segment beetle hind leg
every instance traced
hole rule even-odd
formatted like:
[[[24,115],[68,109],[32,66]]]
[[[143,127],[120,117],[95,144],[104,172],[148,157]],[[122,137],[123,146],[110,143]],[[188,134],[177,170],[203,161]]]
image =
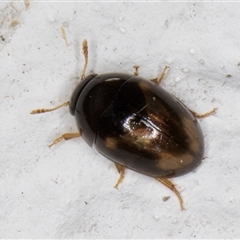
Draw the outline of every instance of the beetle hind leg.
[[[215,114],[217,110],[217,108],[213,108],[211,111],[201,114],[199,114],[191,110],[188,110],[197,118],[202,118],[207,117],[212,114]]]
[[[122,181],[124,177],[125,171],[125,167],[117,163],[114,163],[118,171],[119,175],[119,177],[115,185],[113,186],[116,188],[118,188],[118,186]]]
[[[180,206],[181,210],[185,210],[183,206],[183,200],[180,193],[179,192],[175,187],[173,183],[166,178],[164,177],[160,177],[162,178],[155,178],[156,180],[160,182],[167,187],[173,191],[177,196],[179,200],[180,204]]]

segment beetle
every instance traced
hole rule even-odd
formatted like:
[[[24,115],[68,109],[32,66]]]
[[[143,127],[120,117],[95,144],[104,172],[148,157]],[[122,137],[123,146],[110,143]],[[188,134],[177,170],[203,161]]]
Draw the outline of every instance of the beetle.
[[[168,67],[166,66],[159,78],[150,81],[138,76],[138,66],[134,66],[135,70],[134,74],[118,73],[92,74],[85,77],[85,73],[88,60],[88,49],[87,42],[85,39],[82,44],[85,61],[81,77],[81,81],[76,87],[72,94],[70,101],[50,109],[38,109],[31,112],[32,114],[52,111],[64,106],[69,106],[70,112],[75,118],[79,132],[75,133],[67,133],[54,140],[50,147],[63,139],[68,139],[81,136],[90,147],[96,148],[99,153],[114,162],[120,175],[115,187],[117,188],[124,176],[125,168],[150,176],[162,183],[173,191],[179,199],[181,210],[184,210],[182,196],[168,178],[176,177],[189,172],[196,168],[202,162],[204,151],[204,141],[203,134],[197,119],[214,113],[216,109],[201,115],[189,110],[182,102],[159,86]]]

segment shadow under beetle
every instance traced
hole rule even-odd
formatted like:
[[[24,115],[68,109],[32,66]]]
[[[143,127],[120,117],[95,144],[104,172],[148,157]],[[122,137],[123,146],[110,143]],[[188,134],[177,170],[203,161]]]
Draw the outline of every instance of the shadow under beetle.
[[[180,202],[181,211],[184,209],[182,197],[173,184],[166,178],[175,177],[189,172],[196,168],[202,161],[204,152],[204,141],[202,131],[198,123],[196,118],[204,117],[214,113],[216,109],[204,114],[200,115],[188,109],[183,103],[160,87],[158,86],[163,78],[167,67],[165,67],[159,78],[149,81],[138,76],[138,68],[136,65],[134,75],[121,73],[109,73],[100,75],[94,74],[85,77],[85,73],[88,60],[88,49],[87,42],[85,39],[82,44],[85,61],[81,77],[81,81],[75,89],[69,102],[66,102],[54,108],[33,110],[30,114],[49,112],[57,109],[63,106],[69,106],[71,115],[75,116],[77,125],[79,132],[75,133],[67,133],[54,140],[50,147],[62,140],[82,136],[88,145],[95,148],[104,156],[114,162],[120,175],[115,187],[121,182],[124,176],[125,167],[143,174],[153,177],[160,182],[172,190],[177,196]]]

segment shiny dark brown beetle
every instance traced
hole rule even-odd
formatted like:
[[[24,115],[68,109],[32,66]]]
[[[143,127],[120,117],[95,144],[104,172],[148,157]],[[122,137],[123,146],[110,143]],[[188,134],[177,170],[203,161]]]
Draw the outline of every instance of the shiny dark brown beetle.
[[[163,78],[166,67],[163,72],[157,80],[148,81],[138,76],[137,67],[134,75],[119,73],[111,73],[99,75],[93,74],[86,77],[84,75],[86,69],[88,57],[87,52],[87,43],[85,39],[83,43],[83,51],[85,58],[85,63],[82,76],[82,80],[75,89],[73,93],[70,101],[52,109],[40,109],[32,111],[32,113],[39,113],[51,111],[63,106],[69,105],[70,113],[75,116],[79,133],[67,133],[56,139],[50,146],[58,142],[63,139],[69,139],[75,137],[82,136],[89,146],[94,147],[103,155],[114,162],[120,174],[120,176],[115,186],[116,188],[124,176],[124,169],[128,168],[146,175],[153,177],[168,187],[175,192],[179,199],[182,210],[183,208],[183,202],[180,194],[173,185],[167,178],[171,177],[175,177],[189,172],[196,168],[202,161],[204,152],[204,141],[201,129],[197,121],[196,117],[204,117],[214,112],[215,109],[203,115],[199,115],[189,110],[184,104],[160,87],[158,85]]]

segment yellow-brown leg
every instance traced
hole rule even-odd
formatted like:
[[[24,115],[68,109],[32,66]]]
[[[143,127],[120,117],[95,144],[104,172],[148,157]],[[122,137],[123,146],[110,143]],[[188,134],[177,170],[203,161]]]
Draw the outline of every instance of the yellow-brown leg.
[[[82,50],[85,62],[84,63],[83,70],[82,68],[81,80],[85,78],[85,72],[87,67],[88,61],[88,46],[87,41],[85,38],[84,41],[82,43]]]
[[[124,177],[125,169],[125,167],[117,163],[114,163],[117,169],[119,174],[120,174],[118,179],[115,185],[113,186],[116,188],[118,188],[118,186],[122,181]]]
[[[29,113],[32,114],[37,114],[49,112],[53,111],[64,106],[68,106],[69,105],[69,101],[67,102],[65,102],[53,108],[38,109],[33,110]]]
[[[151,81],[157,84],[158,86],[160,84],[163,79],[168,68],[171,68],[169,66],[165,66],[162,72],[158,78],[151,79]]]
[[[188,110],[197,118],[203,118],[208,116],[212,114],[215,114],[217,109],[218,108],[213,108],[212,110],[203,114],[199,114],[191,110]]]
[[[74,133],[66,133],[55,139],[52,143],[48,145],[49,148],[63,140],[68,140],[74,138],[79,137],[82,135],[78,132]]]
[[[80,135],[82,134],[78,132],[76,133],[66,133],[57,138],[50,144],[47,146],[51,147],[59,142],[63,140],[66,140],[78,137],[82,136]],[[85,60],[84,65],[82,70],[81,79],[85,78],[85,72],[87,67],[88,59],[88,48],[87,41],[85,38],[84,41],[82,43],[82,49],[84,57]],[[36,114],[50,112],[55,110],[61,107],[70,105],[69,104],[69,101],[67,101],[53,108],[36,109],[31,111],[30,114]],[[62,30],[63,36],[65,34],[63,27]],[[120,179],[119,184],[121,181]],[[121,177],[121,174],[120,175]]]
[[[184,210],[183,204],[183,200],[180,193],[178,191],[175,187],[173,183],[166,178],[164,177],[159,177],[161,178],[156,178],[156,180],[160,182],[173,191],[177,196],[179,200],[180,204],[181,211],[182,210]]]
[[[137,76],[138,76],[139,73],[138,72],[139,66],[134,66],[132,67],[136,70],[134,70],[134,75]]]

